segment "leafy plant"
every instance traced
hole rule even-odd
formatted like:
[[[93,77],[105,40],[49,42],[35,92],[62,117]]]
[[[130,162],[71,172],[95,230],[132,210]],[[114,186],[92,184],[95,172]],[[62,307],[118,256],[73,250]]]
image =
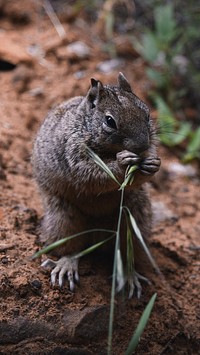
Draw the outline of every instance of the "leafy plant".
[[[185,149],[183,156],[183,161],[187,161],[200,157],[199,129],[195,130],[192,125],[188,120],[184,112],[184,102],[188,94],[188,88],[184,86],[186,74],[190,67],[185,53],[185,49],[188,42],[188,37],[195,37],[191,23],[189,29],[189,34],[184,31],[183,27],[180,27],[175,15],[174,6],[170,3],[164,5],[160,5],[155,1],[151,1],[152,7],[155,3],[153,14],[154,28],[146,30],[141,39],[141,42],[134,40],[134,44],[147,63],[148,65],[146,71],[149,78],[153,84],[153,89],[150,91],[149,96],[153,102],[158,112],[158,120],[160,128],[160,139],[163,144],[172,147],[184,143]],[[193,73],[194,83],[200,83],[200,77],[197,72],[195,76]],[[182,119],[177,118],[181,115]]]
[[[187,150],[183,158],[184,162],[187,162],[192,160],[196,158],[199,159],[200,159],[200,126],[196,131],[192,131],[190,132],[190,136],[191,138],[189,143],[187,147]]]

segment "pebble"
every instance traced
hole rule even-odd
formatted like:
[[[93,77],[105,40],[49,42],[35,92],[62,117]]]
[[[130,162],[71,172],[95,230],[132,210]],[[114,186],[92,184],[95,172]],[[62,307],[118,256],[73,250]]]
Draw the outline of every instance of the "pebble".
[[[35,289],[41,289],[42,285],[41,281],[37,279],[36,279],[32,281],[31,282],[31,286]]]
[[[160,201],[152,201],[153,219],[153,224],[155,225],[161,222],[168,220],[177,220],[177,215],[165,205],[166,204]]]
[[[7,264],[8,263],[8,259],[5,255],[4,258],[3,256],[1,260],[2,264]]]
[[[120,67],[123,65],[124,61],[121,59],[113,58],[115,59],[107,60],[105,61],[100,63],[97,65],[97,69],[101,72],[107,74]]]
[[[29,95],[33,97],[39,96],[43,96],[44,94],[44,88],[42,87],[35,87],[37,88],[32,88],[34,89],[29,90]]]
[[[168,166],[168,170],[171,177],[178,176],[188,177],[193,178],[191,177],[196,177],[197,173],[194,167],[190,164],[188,164],[184,165],[178,162],[170,162]]]
[[[67,50],[68,54],[74,55],[82,59],[87,58],[90,56],[91,52],[90,48],[83,42],[81,41],[75,41],[77,42],[73,42],[67,46]]]

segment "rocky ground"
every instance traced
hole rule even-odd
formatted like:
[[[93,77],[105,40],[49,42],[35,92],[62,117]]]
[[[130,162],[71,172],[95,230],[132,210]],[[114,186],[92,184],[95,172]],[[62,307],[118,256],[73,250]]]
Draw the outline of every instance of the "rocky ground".
[[[58,35],[49,18],[39,2],[27,1],[20,7],[20,2],[0,2],[0,83],[1,87],[0,106],[0,279],[0,354],[106,354],[112,266],[102,255],[90,255],[80,263],[81,284],[74,294],[69,291],[67,285],[64,289],[50,288],[49,273],[40,268],[41,259],[31,260],[31,256],[38,250],[36,226],[43,213],[39,194],[33,180],[30,161],[33,140],[43,119],[50,108],[73,96],[86,93],[90,84],[90,77],[95,77],[105,83],[115,83],[119,71],[125,72],[137,95],[146,100],[149,86],[144,74],[144,62],[130,46],[125,37],[116,39],[118,58],[109,62],[109,56],[103,50],[104,43],[100,34],[101,26],[92,25],[84,20],[84,16],[71,13],[62,14],[61,18],[65,33]],[[153,283],[149,286],[144,284],[141,299],[124,299],[121,295],[117,295],[116,300],[113,346],[113,354],[124,354],[132,334],[145,307],[153,293],[157,292],[157,299],[151,317],[139,344],[137,354],[153,355],[176,354],[198,354],[200,345],[200,283],[199,276],[200,262],[199,258],[200,236],[200,186],[199,169],[197,165],[183,167],[174,153],[160,146],[159,151],[162,161],[161,171],[149,186],[149,190],[156,216],[152,237],[149,243],[151,251],[164,277],[159,276],[148,267],[144,273]]]

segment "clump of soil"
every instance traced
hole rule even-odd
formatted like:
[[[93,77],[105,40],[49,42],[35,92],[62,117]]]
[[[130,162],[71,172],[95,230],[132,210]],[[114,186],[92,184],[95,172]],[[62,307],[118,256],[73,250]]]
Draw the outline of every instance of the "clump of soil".
[[[83,17],[76,18],[73,14],[64,16],[63,24],[66,34],[64,38],[60,37],[44,11],[37,3],[28,2],[23,5],[23,12],[19,2],[6,2],[0,5],[1,18],[0,53],[1,114],[0,121],[1,136],[0,143],[0,276],[0,354],[106,354],[112,266],[103,255],[91,255],[82,260],[80,267],[81,284],[74,294],[69,292],[68,285],[61,290],[50,286],[49,273],[40,268],[41,260],[31,261],[30,257],[38,250],[37,239],[37,226],[42,214],[40,197],[32,177],[30,158],[34,137],[44,117],[50,108],[73,96],[85,94],[90,84],[90,77],[96,77],[106,83],[116,82],[118,71],[124,72],[140,97],[145,98],[148,85],[144,75],[144,64],[134,51],[130,53],[129,46],[123,50],[123,58],[114,62],[108,62],[108,55],[102,50],[103,44],[95,26],[87,24]],[[162,273],[163,279],[147,267],[143,272],[153,283],[149,286],[144,284],[141,299],[124,300],[121,294],[116,297],[116,311],[113,347],[113,354],[123,354],[145,306],[155,291],[158,295],[149,323],[141,339],[137,354],[198,354],[200,342],[200,309],[199,274],[200,262],[199,257],[200,237],[200,183],[198,167],[194,167],[190,173],[185,172],[181,174],[178,169],[172,169],[172,163],[180,163],[174,154],[161,147],[162,169],[149,188],[155,210],[156,220],[149,245],[153,255]],[[74,47],[69,45],[75,42],[80,42]]]

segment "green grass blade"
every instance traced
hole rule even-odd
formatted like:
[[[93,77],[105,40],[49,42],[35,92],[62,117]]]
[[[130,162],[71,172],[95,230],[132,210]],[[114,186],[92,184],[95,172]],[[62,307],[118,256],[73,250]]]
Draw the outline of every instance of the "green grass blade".
[[[134,179],[134,172],[137,170],[138,166],[136,165],[132,165],[134,166],[128,167],[126,176],[125,177],[124,181],[121,185],[120,189],[118,190],[121,190],[127,186],[128,184],[131,185]]]
[[[86,145],[86,150],[87,150],[89,155],[99,167],[101,167],[108,175],[112,179],[120,186],[121,186],[121,185],[112,172],[99,156],[95,153],[87,146]]]
[[[139,342],[141,336],[146,326],[148,321],[153,307],[157,296],[156,292],[151,298],[144,311],[141,317],[133,336],[131,340],[125,353],[125,355],[132,355],[132,354],[135,350]]]
[[[112,281],[111,296],[110,306],[109,321],[108,340],[108,350],[107,354],[110,355],[111,355],[112,351],[112,344],[113,330],[114,316],[115,298],[116,286],[117,260],[117,250],[115,246],[115,252],[114,256],[113,269]],[[116,237],[116,246],[118,242],[118,234]]]
[[[124,208],[128,213],[129,219],[132,227],[134,231],[136,236],[140,242],[143,248],[151,263],[154,268],[158,274],[160,274],[160,270],[151,254],[143,238],[139,228],[138,227],[135,220],[130,211],[127,207],[124,207]]]
[[[112,283],[111,294],[110,309],[109,322],[108,341],[108,350],[106,354],[111,355],[112,351],[112,345],[113,327],[114,317],[115,297],[116,288],[117,264],[117,257],[118,251],[120,248],[120,233],[121,221],[123,209],[124,189],[122,189],[121,192],[121,196],[119,212],[118,223],[116,235],[115,248],[114,258],[113,267]]]
[[[106,243],[114,237],[116,233],[115,234],[108,238],[102,241],[92,245],[92,246],[86,249],[79,253],[72,257],[75,258],[79,258],[84,256],[92,252],[101,246]]]
[[[128,220],[127,222],[127,275],[128,279],[133,277],[134,271],[134,250],[133,243],[132,232],[129,225]]]
[[[49,252],[58,247],[62,245],[68,241],[72,239],[88,233],[100,232],[104,232],[109,233],[116,234],[116,231],[104,229],[92,229],[86,231],[80,232],[70,236],[57,241],[51,244],[37,252],[30,258],[32,259],[36,259],[36,258],[41,256],[41,255],[49,253]]]
[[[126,282],[124,275],[123,264],[122,260],[121,251],[119,248],[117,251],[117,264],[116,275],[117,287],[116,291],[119,292],[122,290]]]

